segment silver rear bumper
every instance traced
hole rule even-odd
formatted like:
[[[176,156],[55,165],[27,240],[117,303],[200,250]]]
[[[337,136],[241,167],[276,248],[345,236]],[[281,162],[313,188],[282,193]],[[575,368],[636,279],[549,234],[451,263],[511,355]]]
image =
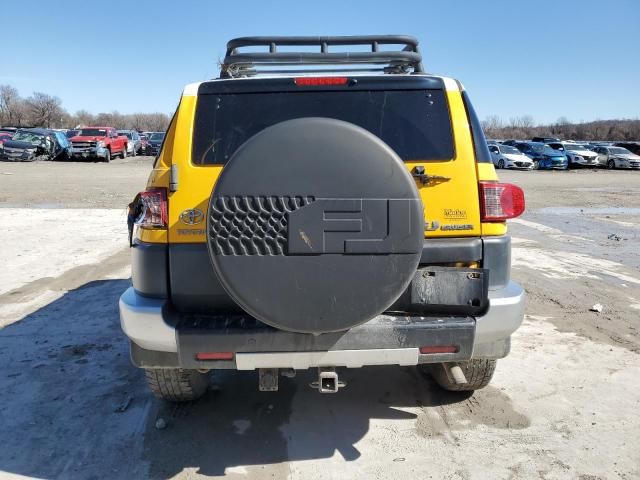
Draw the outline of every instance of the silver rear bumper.
[[[354,367],[389,364],[402,365],[413,365],[421,363],[418,348],[383,348],[379,349],[347,350],[333,350],[326,352],[238,353],[236,357],[236,369],[273,368],[306,368],[318,366],[349,366]],[[489,291],[490,307],[486,314],[475,319],[475,334],[471,358],[503,358],[509,351],[509,340],[512,333],[521,325],[524,315],[525,294],[522,287],[511,281],[504,289]],[[177,330],[167,322],[167,300],[148,298],[137,294],[133,288],[128,288],[120,298],[119,305],[122,330],[135,345],[147,351],[177,354],[178,350]]]

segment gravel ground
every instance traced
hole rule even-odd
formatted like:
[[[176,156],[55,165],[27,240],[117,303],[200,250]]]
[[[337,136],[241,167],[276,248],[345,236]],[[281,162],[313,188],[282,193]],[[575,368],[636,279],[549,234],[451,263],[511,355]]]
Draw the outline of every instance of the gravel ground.
[[[583,479],[640,477],[640,388],[640,338],[638,332],[640,313],[640,172],[579,171],[563,172],[501,172],[502,179],[520,184],[527,193],[528,212],[512,223],[514,276],[528,291],[527,315],[524,326],[514,335],[511,355],[500,362],[492,385],[472,395],[445,393],[412,368],[371,367],[344,373],[349,386],[336,395],[320,395],[308,388],[311,371],[282,381],[279,393],[258,393],[256,375],[250,372],[218,374],[203,401],[176,407],[159,403],[146,391],[141,373],[129,364],[127,344],[119,329],[117,298],[130,282],[123,207],[144,184],[152,160],[140,157],[103,164],[53,163],[0,164],[0,265],[0,443],[0,478],[204,478],[220,476],[247,479],[431,478],[464,479],[508,478]],[[604,305],[602,314],[588,311],[595,302]],[[154,427],[157,417],[167,421],[166,430]]]

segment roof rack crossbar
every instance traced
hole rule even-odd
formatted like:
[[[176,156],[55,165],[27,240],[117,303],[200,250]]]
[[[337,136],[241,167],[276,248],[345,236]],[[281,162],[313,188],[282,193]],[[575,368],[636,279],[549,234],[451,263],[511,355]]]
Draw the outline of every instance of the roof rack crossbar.
[[[414,37],[401,35],[384,35],[380,36],[336,36],[318,37],[300,36],[284,37],[280,36],[268,37],[243,37],[228,41],[226,54],[221,69],[221,77],[225,78],[258,74],[257,66],[344,65],[370,64],[377,65],[387,65],[384,71],[423,73],[422,58],[418,46],[418,41]],[[366,45],[370,47],[370,52],[330,52],[328,47]],[[319,47],[319,52],[305,52],[277,51],[279,46]],[[238,52],[239,48],[267,46],[269,52]],[[380,45],[397,45],[402,46],[401,50],[380,50]]]

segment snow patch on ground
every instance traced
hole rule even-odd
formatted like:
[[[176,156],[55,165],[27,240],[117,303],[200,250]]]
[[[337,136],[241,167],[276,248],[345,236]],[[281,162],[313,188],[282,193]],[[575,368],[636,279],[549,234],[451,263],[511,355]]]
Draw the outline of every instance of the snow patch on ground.
[[[515,223],[526,227],[534,229],[543,233],[552,234],[564,234],[561,230],[551,227],[538,223],[526,220],[520,218],[510,220],[511,223]]]
[[[512,265],[516,267],[525,267],[539,271],[543,276],[554,279],[587,278],[600,279],[604,276],[610,276],[626,282],[640,285],[640,279],[624,272],[625,268],[622,264],[607,260],[595,258],[584,254],[564,251],[550,250],[544,250],[537,248],[525,248],[513,247],[512,252]]]
[[[593,243],[592,239],[574,235],[566,234],[561,230],[538,223],[518,218],[509,221],[529,228],[530,228],[549,235],[549,237],[559,241],[572,243],[571,242],[577,241],[589,243]]]
[[[3,227],[0,233],[0,266],[0,295],[42,278],[59,276],[70,268],[77,266],[95,264],[108,257],[127,245],[126,211],[122,209],[42,209],[20,208],[0,208],[0,223]]]

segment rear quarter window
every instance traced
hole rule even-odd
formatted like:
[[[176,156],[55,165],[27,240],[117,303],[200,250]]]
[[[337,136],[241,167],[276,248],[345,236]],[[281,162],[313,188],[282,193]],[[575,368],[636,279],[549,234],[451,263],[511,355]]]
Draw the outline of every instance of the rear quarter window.
[[[223,94],[199,95],[195,119],[192,157],[192,163],[200,165],[219,165],[227,162],[240,145],[257,133],[270,126],[291,119],[309,117],[335,118],[355,124],[369,131],[383,140],[404,160],[449,160],[455,157],[448,104],[443,90],[431,90],[325,91]]]

